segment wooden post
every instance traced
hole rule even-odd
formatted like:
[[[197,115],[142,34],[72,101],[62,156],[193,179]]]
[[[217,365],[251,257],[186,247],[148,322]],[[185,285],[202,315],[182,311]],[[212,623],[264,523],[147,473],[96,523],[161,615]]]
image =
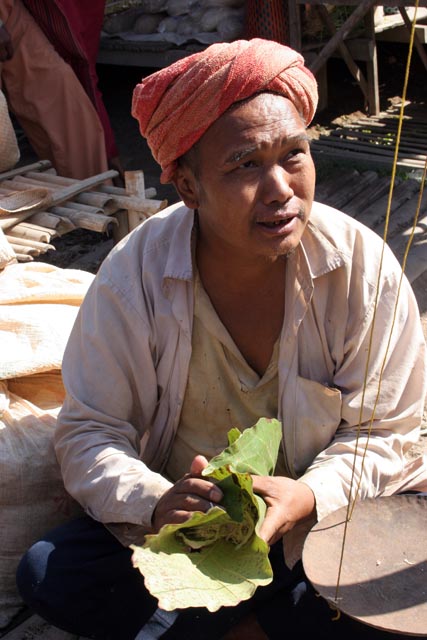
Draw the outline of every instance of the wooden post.
[[[375,31],[375,25],[374,8],[371,7],[364,17],[365,26],[368,37],[372,43],[373,47],[372,54],[372,58],[366,62],[367,68],[368,93],[367,98],[368,115],[378,115],[380,111],[379,89],[378,72],[377,51]]]
[[[125,184],[127,193],[131,196],[134,195],[145,199],[145,182],[143,170],[138,170],[136,171],[125,171]],[[128,218],[129,230],[131,231],[139,225],[145,216],[141,215],[138,211],[128,208]]]

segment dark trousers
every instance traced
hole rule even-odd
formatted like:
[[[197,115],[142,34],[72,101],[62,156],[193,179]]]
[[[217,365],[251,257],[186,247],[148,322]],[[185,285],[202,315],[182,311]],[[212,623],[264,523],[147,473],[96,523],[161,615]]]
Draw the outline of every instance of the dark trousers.
[[[54,529],[29,549],[22,559],[17,572],[17,584],[23,600],[31,609],[53,625],[72,633],[98,640],[134,640],[138,634],[138,640],[212,640],[218,640],[236,623],[250,611],[255,612],[257,619],[271,640],[292,639],[311,635],[319,639],[349,639],[389,640],[406,637],[381,632],[356,622],[342,615],[338,621],[334,621],[335,614],[324,600],[318,596],[305,578],[301,562],[291,572],[284,563],[281,542],[271,548],[270,557],[275,577],[270,585],[257,589],[253,598],[234,607],[224,607],[213,613],[203,608],[193,608],[169,612],[158,609],[157,602],[145,588],[143,577],[131,564],[132,550],[122,546],[103,525],[86,516]]]

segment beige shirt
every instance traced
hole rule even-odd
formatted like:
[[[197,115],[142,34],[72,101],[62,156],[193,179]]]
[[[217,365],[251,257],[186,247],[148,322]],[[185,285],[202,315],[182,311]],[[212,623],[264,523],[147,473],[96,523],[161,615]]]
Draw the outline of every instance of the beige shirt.
[[[418,440],[426,383],[426,352],[417,303],[405,277],[398,297],[401,268],[390,250],[386,249],[379,275],[382,238],[347,215],[315,202],[300,245],[288,261],[286,272],[286,311],[279,344],[278,363],[278,419],[282,422],[285,473],[308,484],[315,494],[318,519],[347,504],[358,430],[361,449],[368,442],[363,471],[357,466],[355,480],[360,479],[360,498],[379,496],[427,472],[420,459],[416,470],[408,465],[405,453]],[[180,420],[191,361],[194,306],[192,247],[194,213],[179,203],[151,217],[116,246],[104,262],[82,304],[64,356],[63,375],[67,394],[59,419],[54,443],[67,489],[95,519],[114,525],[116,535],[127,544],[150,526],[153,508],[170,483],[163,474]],[[369,364],[366,357],[371,343]]]
[[[180,421],[165,471],[165,475],[172,481],[176,481],[188,471],[192,460],[198,454],[204,455],[208,460],[222,451],[228,444],[227,434],[231,428],[236,427],[241,431],[252,426],[262,417],[276,418],[278,411],[278,343],[276,344],[269,366],[262,377],[251,368],[241,354],[227,330],[219,318],[205,290],[197,273],[195,279],[195,302],[192,338],[192,351],[188,379]]]

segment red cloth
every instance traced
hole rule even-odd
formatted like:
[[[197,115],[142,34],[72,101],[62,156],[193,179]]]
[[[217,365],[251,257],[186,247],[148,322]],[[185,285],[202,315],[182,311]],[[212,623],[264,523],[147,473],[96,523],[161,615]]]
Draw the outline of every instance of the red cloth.
[[[42,2],[38,0],[23,0],[25,5],[58,53],[73,69],[96,108],[104,130],[107,154],[109,158],[117,156],[118,152],[110,120],[103,101],[102,95],[98,87],[98,79],[96,71],[96,62],[98,53],[100,36],[104,16],[105,0],[46,0]]]
[[[161,183],[172,181],[176,165],[176,160],[193,146],[210,126],[234,103],[264,90],[274,91],[287,97],[294,103],[308,125],[314,116],[318,97],[316,79],[304,65],[304,59],[300,54],[286,46],[273,41],[254,38],[255,39],[214,44],[203,51],[184,58],[142,80],[136,87],[133,94],[132,114],[139,122],[141,134],[146,138],[155,159],[162,167]]]

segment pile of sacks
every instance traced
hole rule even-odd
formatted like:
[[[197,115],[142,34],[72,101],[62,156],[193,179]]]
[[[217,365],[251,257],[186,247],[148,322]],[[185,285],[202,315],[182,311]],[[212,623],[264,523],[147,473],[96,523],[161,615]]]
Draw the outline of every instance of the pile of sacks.
[[[81,513],[81,509],[65,490],[52,442],[58,414],[63,402],[64,394],[61,371],[63,352],[82,300],[94,276],[84,271],[60,268],[39,262],[18,263],[10,246],[0,228],[0,503],[0,635],[23,606],[15,581],[15,573],[20,559],[26,549],[49,529]]]
[[[103,27],[103,33],[109,36],[150,36],[154,39],[165,39],[181,44],[192,39],[205,43],[220,42],[229,42],[244,36],[245,0],[140,0],[129,8],[118,9],[117,3],[110,4],[110,9],[115,7],[117,11],[111,14],[107,4]]]

